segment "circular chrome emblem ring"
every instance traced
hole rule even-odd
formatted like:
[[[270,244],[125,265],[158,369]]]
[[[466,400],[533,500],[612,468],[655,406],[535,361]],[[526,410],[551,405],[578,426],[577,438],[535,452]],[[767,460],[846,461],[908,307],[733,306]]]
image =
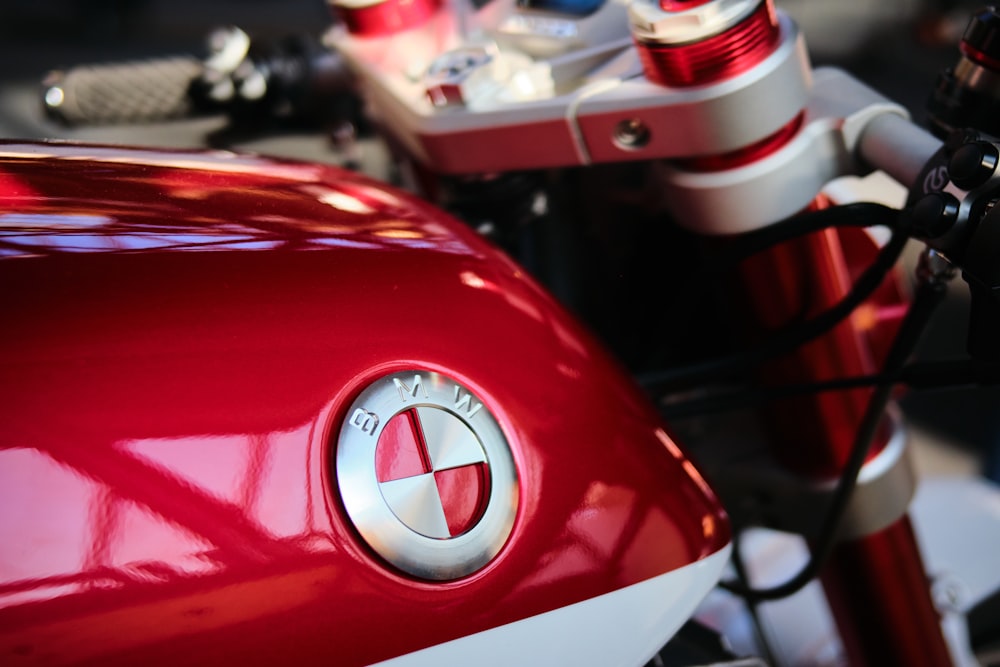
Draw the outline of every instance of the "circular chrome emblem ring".
[[[402,571],[423,579],[450,580],[472,574],[495,558],[511,532],[518,505],[518,482],[510,447],[494,416],[478,397],[445,375],[424,371],[406,371],[384,376],[371,384],[352,402],[340,431],[336,456],[336,475],[343,504],[358,533],[377,554]]]

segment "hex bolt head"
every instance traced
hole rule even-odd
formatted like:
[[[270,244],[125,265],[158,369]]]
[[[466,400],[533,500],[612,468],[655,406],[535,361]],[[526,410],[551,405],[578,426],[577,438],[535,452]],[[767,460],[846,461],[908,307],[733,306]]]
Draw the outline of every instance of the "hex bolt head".
[[[949,175],[953,183],[964,190],[971,190],[985,184],[995,173],[1000,156],[1000,152],[992,143],[985,141],[975,141],[963,145],[956,150],[949,161]]]
[[[934,192],[926,195],[915,203],[911,211],[912,215],[913,233],[917,238],[932,239],[939,238],[952,229],[958,218],[960,204],[957,198],[946,192]]]

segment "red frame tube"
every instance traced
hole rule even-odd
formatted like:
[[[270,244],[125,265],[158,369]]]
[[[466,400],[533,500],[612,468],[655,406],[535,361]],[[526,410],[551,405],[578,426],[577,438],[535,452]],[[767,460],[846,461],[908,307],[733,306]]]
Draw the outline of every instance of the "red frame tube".
[[[940,620],[928,593],[929,583],[909,519],[904,517],[890,527],[861,539],[843,543],[835,551],[821,578],[851,666],[871,666],[904,665],[908,667],[937,667],[953,664],[941,631]]]
[[[885,530],[840,544],[820,576],[852,667],[896,665],[911,667],[938,667],[952,663],[931,598],[922,558],[908,519],[904,517]],[[777,247],[752,259],[741,272],[748,298],[747,303],[759,334],[828,307],[845,295],[858,271],[870,262],[877,248],[862,230],[826,230]],[[788,469],[814,481],[838,476],[847,460],[871,390],[855,390],[800,397],[775,404],[763,413],[776,456]],[[763,368],[760,375],[770,383],[819,381],[839,376],[876,372],[898,322],[903,298],[891,279],[853,316],[823,336]],[[887,443],[888,429],[872,447],[875,454]]]

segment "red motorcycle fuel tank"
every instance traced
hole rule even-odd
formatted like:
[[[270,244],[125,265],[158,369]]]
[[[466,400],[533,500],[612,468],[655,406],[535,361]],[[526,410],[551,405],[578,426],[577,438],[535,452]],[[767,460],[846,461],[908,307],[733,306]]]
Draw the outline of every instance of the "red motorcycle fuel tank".
[[[420,201],[344,170],[216,152],[190,153],[53,144],[2,144],[0,150],[0,425],[0,664],[223,664],[643,664],[677,629],[719,577],[729,552],[729,524],[715,497],[637,389],[588,335],[516,265],[467,228]]]

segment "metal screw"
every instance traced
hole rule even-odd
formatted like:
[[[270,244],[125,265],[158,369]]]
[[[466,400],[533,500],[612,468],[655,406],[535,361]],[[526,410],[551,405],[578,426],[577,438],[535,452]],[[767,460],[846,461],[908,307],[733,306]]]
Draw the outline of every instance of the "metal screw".
[[[931,248],[925,248],[919,258],[915,273],[918,280],[923,283],[934,283],[943,284],[953,279],[957,273],[956,267],[949,262],[946,258]]]
[[[961,581],[950,573],[942,573],[932,579],[931,586],[931,595],[937,609],[943,613],[959,613],[961,609],[961,604],[967,598],[965,587]]]
[[[651,138],[651,131],[641,120],[633,118],[620,121],[613,130],[612,139],[617,146],[625,150],[637,150],[646,146],[649,142]]]

